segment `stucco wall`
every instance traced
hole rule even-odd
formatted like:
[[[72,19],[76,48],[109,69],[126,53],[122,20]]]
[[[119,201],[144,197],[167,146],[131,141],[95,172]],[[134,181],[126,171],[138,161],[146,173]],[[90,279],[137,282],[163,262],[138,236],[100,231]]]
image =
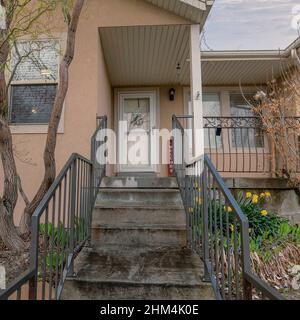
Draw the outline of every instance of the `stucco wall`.
[[[113,113],[112,109],[113,94],[106,68],[98,32],[99,27],[111,26],[149,25],[176,24],[187,23],[187,21],[179,17],[146,2],[142,0],[89,0],[83,10],[78,29],[76,40],[75,58],[70,70],[70,83],[65,105],[63,133],[59,134],[56,151],[57,167],[57,173],[72,153],[77,152],[88,157],[90,152],[90,138],[96,127],[96,115],[107,115],[109,126],[112,126]],[[26,134],[22,133],[13,135],[14,147],[16,151],[18,172],[23,182],[23,187],[29,198],[33,197],[43,177],[43,152],[46,136],[33,128],[34,134]],[[54,32],[60,34],[63,39],[65,29],[60,14],[57,14],[58,21],[50,21],[55,25]],[[24,205],[20,197],[16,209],[15,220],[19,221]],[[3,185],[3,175],[0,167],[1,190]]]

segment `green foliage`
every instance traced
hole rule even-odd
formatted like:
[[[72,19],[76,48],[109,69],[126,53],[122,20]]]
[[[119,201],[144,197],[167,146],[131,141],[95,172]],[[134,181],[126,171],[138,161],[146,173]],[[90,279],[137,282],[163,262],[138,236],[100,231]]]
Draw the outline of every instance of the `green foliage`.
[[[66,260],[66,253],[64,252],[57,253],[56,251],[51,252],[53,253],[48,253],[46,256],[46,265],[48,269],[52,268],[52,270],[55,270],[57,266],[60,270],[61,265],[64,265]]]
[[[239,206],[248,219],[249,225],[250,251],[255,253],[264,261],[268,261],[274,253],[278,255],[287,243],[293,243],[300,246],[300,225],[292,225],[287,218],[279,216],[275,210],[269,209],[272,198],[269,192],[260,193],[260,195],[256,194],[240,192],[236,198]],[[235,247],[233,242],[237,242],[239,248],[241,244],[240,226],[233,208],[232,208],[219,199],[214,199],[208,204],[209,210],[209,228],[211,231],[209,236],[211,243],[221,245],[226,252],[229,243],[231,248]],[[202,210],[202,198],[196,197],[192,206],[188,211],[192,216],[196,214],[201,214]],[[200,238],[202,234],[202,220],[200,219],[199,223],[193,226],[193,238]]]
[[[68,242],[69,236],[64,227],[62,223],[59,223],[58,227],[56,227],[51,223],[47,223],[47,225],[43,224],[40,224],[40,233],[41,235],[45,235],[46,234],[48,238],[52,240],[53,239],[54,246],[58,246],[61,247],[66,246]]]
[[[249,221],[250,251],[257,253],[260,258],[265,262],[268,261],[273,254],[278,255],[282,249],[288,242],[300,245],[300,225],[292,225],[289,220],[278,215],[278,213],[273,210],[265,210],[266,204],[270,203],[271,199],[270,193],[262,193],[261,195],[251,194],[250,192],[246,193],[240,192],[237,197],[237,201],[242,210],[247,217]]]
[[[74,0],[61,0],[62,12],[65,21],[69,26],[71,19],[71,11],[73,7],[74,3]]]
[[[262,193],[261,195],[240,192],[237,197],[237,201],[240,207],[249,220],[249,227],[251,231],[251,237],[257,238],[266,236],[271,237],[275,237],[279,235],[279,230],[281,225],[288,223],[287,219],[280,216],[274,211],[265,209],[266,203],[271,202],[271,196],[266,196],[266,193]]]
[[[50,267],[54,270],[57,266],[59,267],[65,263],[67,257],[66,252],[68,249],[68,245],[70,242],[70,231],[65,228],[61,221],[56,228],[53,224],[48,222],[47,224],[40,224],[40,236],[47,236],[47,242],[48,246],[45,259],[47,268],[50,269]],[[75,217],[74,222],[74,243],[82,242],[86,239],[87,233],[86,222],[84,218]]]

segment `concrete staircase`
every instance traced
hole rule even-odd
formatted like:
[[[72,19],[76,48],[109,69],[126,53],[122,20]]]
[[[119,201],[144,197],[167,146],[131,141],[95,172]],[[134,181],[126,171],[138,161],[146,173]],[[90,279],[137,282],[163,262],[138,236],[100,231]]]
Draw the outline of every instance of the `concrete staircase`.
[[[104,299],[185,299],[189,300],[202,299],[214,299],[210,284],[202,283],[203,269],[202,263],[199,257],[186,248],[186,237],[185,216],[176,180],[172,178],[134,177],[117,177],[115,178],[105,178],[102,183],[93,214],[92,235],[92,244],[81,252],[75,263],[76,277],[66,281],[63,292],[62,299],[85,299],[89,300]]]

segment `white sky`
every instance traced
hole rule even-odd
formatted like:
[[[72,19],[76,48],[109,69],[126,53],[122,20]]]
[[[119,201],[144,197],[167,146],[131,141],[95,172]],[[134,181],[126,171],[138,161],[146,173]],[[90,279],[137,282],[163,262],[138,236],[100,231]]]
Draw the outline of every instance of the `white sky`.
[[[257,49],[272,49],[285,48],[296,39],[299,35],[296,29],[292,27],[292,21],[295,26],[300,19],[300,0],[216,0],[206,24],[205,38],[209,47],[214,50],[234,50]],[[203,44],[203,49],[208,50]]]

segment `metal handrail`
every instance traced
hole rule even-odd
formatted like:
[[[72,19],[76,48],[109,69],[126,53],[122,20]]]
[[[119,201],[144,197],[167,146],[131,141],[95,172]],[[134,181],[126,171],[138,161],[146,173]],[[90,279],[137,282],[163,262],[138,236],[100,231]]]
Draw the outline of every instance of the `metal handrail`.
[[[6,300],[16,293],[16,298],[21,300],[22,288],[28,285],[28,294],[27,299],[34,300],[38,299],[38,290],[42,300],[49,299],[60,299],[65,280],[69,276],[73,276],[74,272],[74,260],[79,252],[91,235],[91,222],[92,212],[101,181],[105,174],[106,168],[105,162],[102,158],[99,166],[96,157],[97,135],[100,130],[106,130],[107,126],[107,118],[103,116],[91,140],[92,148],[91,161],[76,153],[72,154],[53,183],[36,209],[32,217],[32,225],[30,259],[30,265],[28,270],[22,275],[4,291],[0,292],[0,300]]]
[[[204,263],[205,268],[205,279],[211,282],[217,299],[253,299],[254,293],[261,293],[263,298],[280,300],[284,298],[274,289],[257,277],[251,270],[249,242],[249,224],[248,220],[219,173],[207,155],[195,159],[187,164],[182,154],[181,162],[177,163],[174,168],[187,217],[187,224],[188,246],[200,255]],[[180,136],[174,135],[174,144],[173,163],[180,155],[185,143],[184,133]],[[176,116],[172,117],[173,129],[180,129],[179,133],[184,131]]]

